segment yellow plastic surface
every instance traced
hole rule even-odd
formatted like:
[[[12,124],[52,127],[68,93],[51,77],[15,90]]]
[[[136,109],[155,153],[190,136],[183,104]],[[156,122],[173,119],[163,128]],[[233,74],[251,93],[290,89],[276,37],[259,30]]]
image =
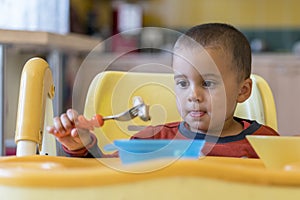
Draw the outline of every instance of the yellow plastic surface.
[[[277,169],[281,170],[288,167],[288,165],[293,165],[300,162],[300,137],[290,136],[279,136],[281,137],[275,136],[247,136],[247,138],[257,153],[264,163],[267,168],[272,169]]]
[[[271,127],[275,130],[278,130],[277,120],[276,107],[275,102],[271,89],[266,81],[261,77],[255,74],[256,84],[260,92],[262,100],[264,112],[265,114],[265,124]]]
[[[42,134],[44,126],[45,111],[46,103],[46,98],[53,98],[54,94],[54,88],[51,71],[49,67],[47,62],[40,58],[33,58],[26,62],[23,69],[22,74],[20,85],[18,108],[17,118],[15,140],[17,144],[21,140],[29,140],[41,145],[42,141]]]
[[[300,169],[292,171],[276,170],[267,170],[259,159],[247,159],[215,157],[207,157],[197,160],[179,160],[160,169],[145,173],[130,173],[117,171],[102,164],[103,159],[93,159],[73,158],[42,156],[30,156],[26,157],[4,157],[0,159],[0,185],[1,199],[37,199],[43,197],[44,200],[57,198],[62,199],[99,199],[99,197],[106,199],[165,199],[169,197],[173,199],[193,199],[199,195],[204,199],[268,199],[300,199]],[[155,166],[163,160],[155,160],[126,166],[129,168],[141,168],[145,166]],[[105,163],[121,164],[119,159],[106,158]]]

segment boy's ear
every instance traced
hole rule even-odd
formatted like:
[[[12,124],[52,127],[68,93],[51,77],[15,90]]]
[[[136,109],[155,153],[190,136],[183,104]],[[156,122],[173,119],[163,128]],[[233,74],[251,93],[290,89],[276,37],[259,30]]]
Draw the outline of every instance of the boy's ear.
[[[248,78],[244,80],[241,84],[240,90],[237,100],[238,103],[241,103],[245,101],[250,97],[252,89],[252,82],[251,78]]]

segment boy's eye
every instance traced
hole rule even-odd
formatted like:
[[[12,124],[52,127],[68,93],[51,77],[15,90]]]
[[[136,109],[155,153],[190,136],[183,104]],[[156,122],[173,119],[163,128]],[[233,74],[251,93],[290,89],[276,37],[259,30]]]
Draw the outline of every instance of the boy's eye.
[[[217,84],[215,82],[207,80],[203,81],[203,87],[206,88],[212,88]]]
[[[185,80],[178,80],[177,82],[176,80],[176,85],[177,85],[181,88],[185,88],[189,86],[189,82]]]

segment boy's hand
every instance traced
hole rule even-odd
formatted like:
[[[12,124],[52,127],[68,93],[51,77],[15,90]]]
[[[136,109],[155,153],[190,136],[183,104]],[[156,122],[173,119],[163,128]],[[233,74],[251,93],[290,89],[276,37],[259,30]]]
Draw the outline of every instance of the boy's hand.
[[[78,150],[84,147],[89,144],[92,140],[90,131],[87,129],[75,127],[78,121],[78,112],[72,109],[68,109],[66,113],[62,113],[60,117],[55,117],[54,120],[54,125],[52,126],[47,127],[47,131],[55,136],[60,143],[70,150]]]

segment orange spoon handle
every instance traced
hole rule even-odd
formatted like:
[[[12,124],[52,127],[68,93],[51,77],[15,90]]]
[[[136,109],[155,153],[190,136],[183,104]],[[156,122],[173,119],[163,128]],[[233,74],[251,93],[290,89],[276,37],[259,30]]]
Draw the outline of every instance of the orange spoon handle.
[[[92,130],[95,128],[93,127],[99,127],[103,126],[104,122],[103,117],[101,115],[97,114],[96,115],[92,117],[93,118],[89,120],[87,119],[82,115],[78,116],[78,124],[75,126],[78,128],[80,128]]]

